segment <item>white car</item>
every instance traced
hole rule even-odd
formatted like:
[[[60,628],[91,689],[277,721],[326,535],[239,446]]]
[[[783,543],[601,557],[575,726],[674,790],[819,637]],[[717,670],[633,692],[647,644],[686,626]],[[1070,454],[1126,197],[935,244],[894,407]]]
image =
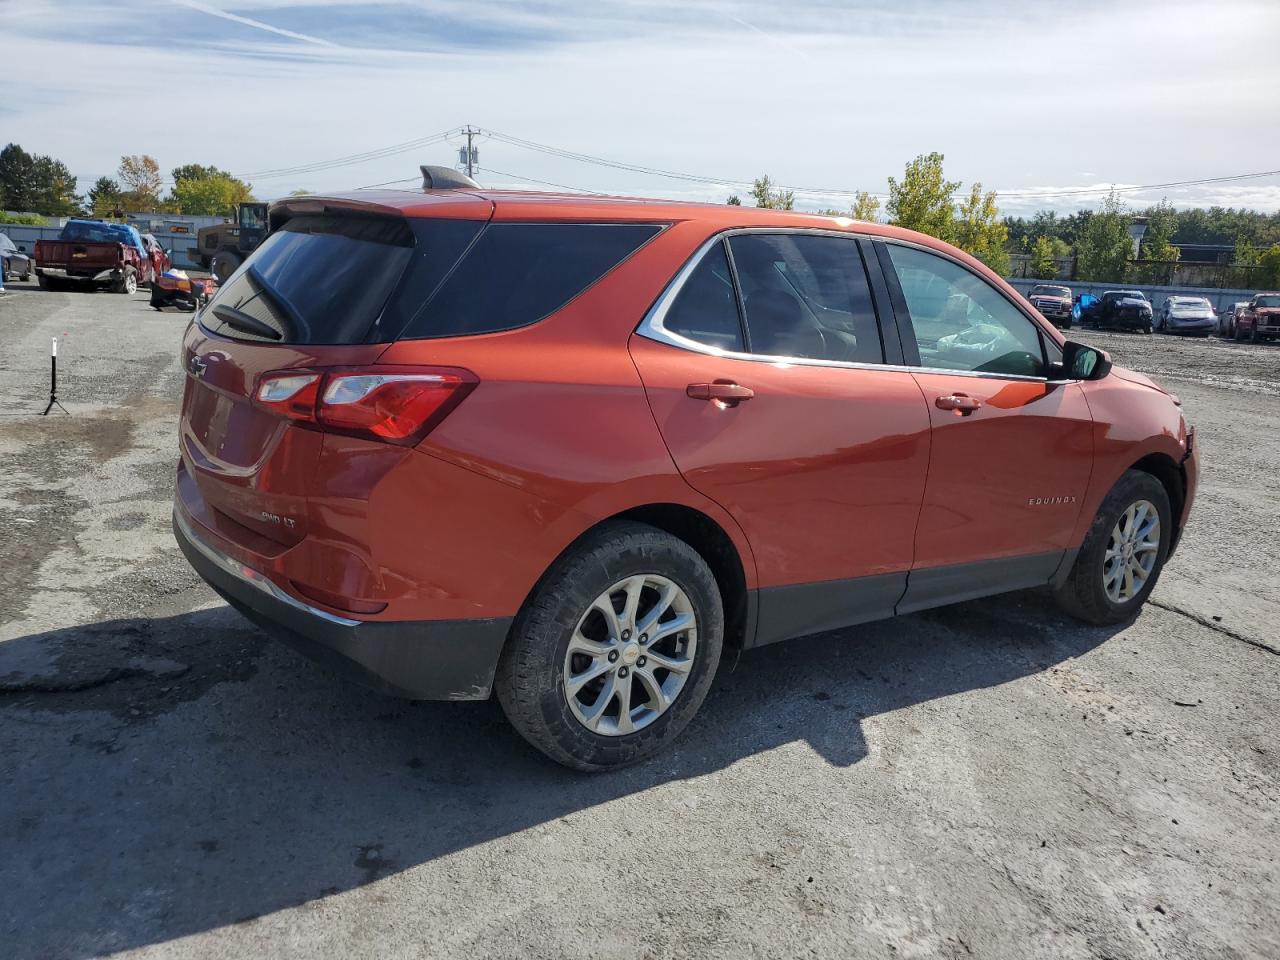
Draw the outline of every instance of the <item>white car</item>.
[[[1166,298],[1156,318],[1156,330],[1162,333],[1188,334],[1197,336],[1208,337],[1217,328],[1217,316],[1208,299],[1203,297],[1183,296],[1173,296]]]

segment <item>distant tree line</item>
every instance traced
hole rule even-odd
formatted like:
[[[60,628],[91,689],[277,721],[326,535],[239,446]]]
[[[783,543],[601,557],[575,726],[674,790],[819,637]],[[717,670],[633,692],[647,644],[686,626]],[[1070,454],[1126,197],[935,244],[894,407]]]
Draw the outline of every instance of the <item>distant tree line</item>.
[[[1008,275],[1012,254],[1029,255],[1031,276],[1050,278],[1059,275],[1059,261],[1074,258],[1074,275],[1081,280],[1161,282],[1181,256],[1180,244],[1234,244],[1234,280],[1244,285],[1280,287],[1280,214],[1218,207],[1177,210],[1165,199],[1155,205],[1129,211],[1113,190],[1097,210],[1082,209],[1068,216],[1045,210],[1028,217],[1000,216],[997,194],[974,182],[965,194],[959,182],[945,179],[942,153],[922,154],[906,164],[902,178],[889,177],[886,222],[930,235],[960,247],[999,273]],[[757,207],[793,210],[795,195],[764,175],[753,182],[752,196]],[[880,220],[880,199],[868,192],[858,192],[849,210],[827,209],[818,213],[867,221]],[[1146,220],[1140,259],[1135,261],[1129,227],[1138,216]],[[743,200],[734,194],[727,202],[740,205]]]
[[[65,164],[51,157],[27,153],[20,145],[11,143],[0,151],[0,209],[46,216],[73,216],[118,217],[127,212],[165,212],[194,215],[229,216],[237,203],[254,199],[251,185],[214,166],[188,163],[170,170],[171,186],[166,194],[160,165],[149,155],[122,156],[115,177],[99,177],[83,195],[77,195],[77,181]]]

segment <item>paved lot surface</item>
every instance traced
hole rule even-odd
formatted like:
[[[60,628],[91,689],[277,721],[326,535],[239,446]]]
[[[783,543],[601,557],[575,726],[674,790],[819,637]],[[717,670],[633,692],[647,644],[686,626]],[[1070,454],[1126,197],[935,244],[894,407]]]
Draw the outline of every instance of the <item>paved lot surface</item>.
[[[168,525],[180,375],[175,359],[186,316],[151,312],[139,296],[42,293],[15,283],[0,304],[0,954],[8,958],[324,956],[395,958],[433,956],[1191,958],[1280,957],[1277,796],[1280,791],[1280,348],[1099,333],[1084,336],[1176,388],[1200,430],[1205,474],[1194,522],[1150,606],[1126,629],[1087,629],[1066,620],[1036,592],[979,602],[756,651],[724,666],[702,714],[672,753],[620,775],[583,777],[550,765],[515,738],[494,703],[407,705],[343,683],[262,636],[197,582],[174,547]],[[61,337],[62,395],[71,416],[36,417],[46,392],[49,337]]]

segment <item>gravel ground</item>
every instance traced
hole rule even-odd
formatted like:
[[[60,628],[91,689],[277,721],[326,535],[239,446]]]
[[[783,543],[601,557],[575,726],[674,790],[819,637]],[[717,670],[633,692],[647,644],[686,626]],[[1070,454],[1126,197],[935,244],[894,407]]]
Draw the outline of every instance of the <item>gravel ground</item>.
[[[494,703],[408,705],[341,682],[261,635],[200,584],[179,555],[168,529],[183,315],[153,313],[139,296],[42,293],[15,283],[0,301],[0,889],[0,953],[9,958],[323,956],[395,958],[429,956],[1187,958],[1280,956],[1277,709],[1280,705],[1280,347],[1090,333],[1083,337],[1177,389],[1199,430],[1205,474],[1192,526],[1147,609],[1125,629],[1089,629],[1064,619],[1039,592],[992,599],[751,652],[724,666],[704,710],[673,752],[619,775],[580,777],[544,761],[510,732]],[[64,414],[43,417],[49,337],[59,336]]]

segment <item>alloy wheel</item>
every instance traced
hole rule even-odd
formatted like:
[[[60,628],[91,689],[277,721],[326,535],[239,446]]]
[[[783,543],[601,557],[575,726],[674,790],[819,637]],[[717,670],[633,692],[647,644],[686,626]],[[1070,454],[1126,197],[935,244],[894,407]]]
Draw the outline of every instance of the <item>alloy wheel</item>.
[[[1159,551],[1161,530],[1159,514],[1154,504],[1144,499],[1132,503],[1121,515],[1112,529],[1104,556],[1102,576],[1105,591],[1111,602],[1126,603],[1140,593],[1150,578],[1155,567]]]
[[[577,623],[567,648],[563,668],[563,694],[576,719],[591,732],[605,736],[625,736],[647,727],[666,712],[685,688],[693,668],[697,651],[697,617],[687,593],[669,578],[656,574],[640,574],[620,580],[598,596]]]

